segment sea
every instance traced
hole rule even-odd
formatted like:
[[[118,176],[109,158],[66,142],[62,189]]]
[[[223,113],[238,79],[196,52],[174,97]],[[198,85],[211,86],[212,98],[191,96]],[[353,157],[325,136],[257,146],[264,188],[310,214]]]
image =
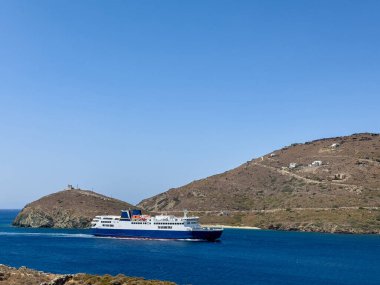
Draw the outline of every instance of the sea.
[[[362,284],[380,285],[380,235],[370,235],[329,234],[237,229],[225,229],[221,241],[217,242],[124,239],[106,238],[99,238],[92,236],[89,230],[36,229],[11,227],[11,223],[19,210],[0,210],[0,263],[15,267],[25,266],[38,270],[55,273],[75,273],[82,272],[94,274],[122,274],[153,279],[173,281],[179,284],[205,285],[210,284],[246,285],[263,284],[303,284]]]

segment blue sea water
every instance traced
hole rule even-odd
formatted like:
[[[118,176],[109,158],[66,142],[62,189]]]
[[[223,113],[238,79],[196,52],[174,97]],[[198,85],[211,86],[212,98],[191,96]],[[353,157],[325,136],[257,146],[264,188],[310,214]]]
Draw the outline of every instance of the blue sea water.
[[[19,211],[13,210],[0,210],[0,263],[18,267],[24,265],[28,267],[48,272],[61,273],[73,273],[82,272],[98,274],[116,274],[121,273],[132,276],[140,276],[146,278],[168,280],[183,284],[205,285],[210,284],[294,284],[380,284],[380,235],[352,235],[307,233],[249,230],[226,229],[220,242],[169,241],[151,240],[132,240],[92,237],[87,230],[22,229],[12,227],[11,222]]]

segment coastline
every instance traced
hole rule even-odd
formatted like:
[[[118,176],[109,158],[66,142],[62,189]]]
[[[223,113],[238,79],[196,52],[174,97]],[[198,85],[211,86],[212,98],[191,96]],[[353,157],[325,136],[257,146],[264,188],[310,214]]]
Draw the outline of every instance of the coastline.
[[[212,224],[202,224],[203,227],[219,227],[223,228],[238,229],[256,230],[261,230],[261,228],[250,226],[234,226],[228,225]]]
[[[200,216],[200,221],[202,225],[227,225],[223,227],[226,227],[230,225],[237,228],[240,226],[257,227],[262,229],[288,231],[309,232],[334,233],[365,234],[380,234],[380,207],[342,207],[338,208],[300,208],[278,209],[271,209],[264,212],[241,211],[237,212],[230,212],[226,215],[221,216],[216,212],[192,212],[193,215]]]

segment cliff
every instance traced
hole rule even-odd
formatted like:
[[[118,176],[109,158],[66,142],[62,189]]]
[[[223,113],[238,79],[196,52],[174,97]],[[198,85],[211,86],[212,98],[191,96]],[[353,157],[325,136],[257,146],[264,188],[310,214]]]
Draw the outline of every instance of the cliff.
[[[203,222],[263,227],[268,228],[318,231],[361,232],[380,232],[380,141],[379,134],[362,133],[349,136],[322,139],[304,143],[296,143],[247,162],[236,168],[226,172],[193,182],[182,187],[172,189],[142,201],[137,205],[147,210],[173,212],[187,209],[201,216]]]
[[[92,191],[77,189],[71,189],[58,192],[41,198],[25,206],[15,219],[12,225],[23,227],[36,227],[59,228],[88,228],[92,219],[97,215],[119,215],[121,210],[135,207],[128,203],[96,193]]]

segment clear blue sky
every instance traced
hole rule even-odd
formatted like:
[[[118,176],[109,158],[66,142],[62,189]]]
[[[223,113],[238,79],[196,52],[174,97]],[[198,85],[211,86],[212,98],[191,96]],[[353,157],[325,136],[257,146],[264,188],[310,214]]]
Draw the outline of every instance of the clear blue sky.
[[[201,178],[230,169],[246,161],[291,143],[358,132],[380,132],[380,1],[267,1],[193,1],[3,1],[0,5],[0,208],[20,208],[26,203],[43,195],[63,189],[68,183],[135,203],[142,199]]]

